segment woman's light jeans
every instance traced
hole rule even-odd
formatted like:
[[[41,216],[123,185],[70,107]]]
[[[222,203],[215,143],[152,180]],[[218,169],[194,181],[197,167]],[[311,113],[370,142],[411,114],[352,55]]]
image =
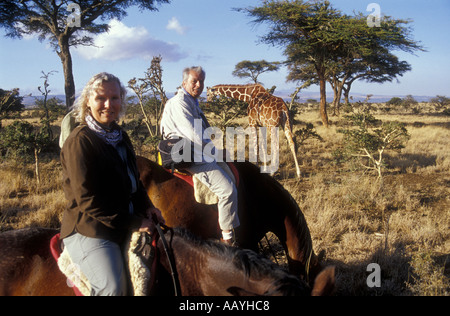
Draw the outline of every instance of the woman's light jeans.
[[[122,252],[118,244],[107,240],[98,239],[86,237],[80,234],[77,233],[63,240],[64,246],[67,250],[71,258],[73,263],[79,265],[80,269],[89,281],[91,285],[91,296],[125,296],[127,293],[127,279]]]

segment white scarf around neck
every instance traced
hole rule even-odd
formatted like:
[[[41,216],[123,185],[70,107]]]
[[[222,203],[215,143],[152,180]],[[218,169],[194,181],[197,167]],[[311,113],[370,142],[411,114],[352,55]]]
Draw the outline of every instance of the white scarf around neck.
[[[91,115],[86,115],[86,122],[89,128],[93,131],[102,139],[108,144],[113,146],[114,147],[115,147],[121,142],[123,138],[122,131],[121,129],[112,129],[108,130],[97,122]]]

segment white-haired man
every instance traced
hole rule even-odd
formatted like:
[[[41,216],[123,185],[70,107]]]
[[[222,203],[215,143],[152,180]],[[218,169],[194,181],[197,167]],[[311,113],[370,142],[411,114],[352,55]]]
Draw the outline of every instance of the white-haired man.
[[[215,161],[211,159],[213,155],[204,158],[202,149],[212,141],[203,138],[204,130],[210,126],[199,106],[198,98],[200,97],[204,89],[204,83],[206,78],[206,74],[202,67],[192,67],[184,69],[182,87],[175,96],[166,103],[161,122],[161,132],[164,138],[168,139],[177,138],[182,138],[191,142],[194,147],[195,155],[201,155],[201,159],[196,159],[186,170],[192,174],[209,188],[214,193],[218,196],[219,224],[222,231],[222,241],[228,244],[235,244],[234,229],[240,226],[237,209],[238,199],[237,194],[237,190],[233,182],[224,170]]]

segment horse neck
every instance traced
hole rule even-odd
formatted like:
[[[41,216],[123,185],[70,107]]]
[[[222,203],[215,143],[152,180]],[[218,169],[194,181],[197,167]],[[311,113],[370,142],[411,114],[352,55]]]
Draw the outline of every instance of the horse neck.
[[[246,102],[250,101],[254,93],[255,89],[260,89],[263,87],[260,85],[218,85],[217,87],[216,85],[217,92],[218,94],[233,98],[234,99]]]
[[[252,252],[233,248],[228,248],[222,245],[209,242],[191,240],[175,235],[171,246],[177,259],[177,268],[183,295],[194,295],[221,296],[233,294],[232,290],[237,288],[244,293],[261,295],[272,291],[276,292],[276,286],[280,279],[280,271],[273,271],[273,269],[265,268],[264,264],[269,265],[266,263],[261,263],[260,258],[254,259],[257,255]]]
[[[290,201],[289,205],[284,208],[286,217],[284,222],[286,231],[286,244],[288,251],[288,259],[291,272],[299,273],[304,276],[307,281],[313,281],[322,268],[319,263],[318,259],[314,252],[310,232],[305,218],[298,205],[291,195],[280,185],[281,189],[285,191]]]
[[[316,255],[314,254],[310,232],[305,218],[298,205],[289,192],[285,189],[274,179],[267,175],[261,175],[258,168],[246,165],[247,174],[243,182],[246,188],[242,188],[249,194],[252,194],[252,198],[259,203],[252,206],[258,209],[258,216],[265,218],[265,231],[262,233],[272,232],[276,234],[287,250],[288,261],[290,270],[294,275],[305,276],[306,280],[310,276],[314,279],[316,274],[315,270],[318,263]],[[258,202],[261,196],[266,197],[260,202]]]
[[[203,296],[204,294],[200,284],[198,281],[203,270],[203,258],[197,248],[192,246],[192,244],[181,237],[172,233],[171,235],[167,234],[165,236],[168,241],[170,240],[170,248],[175,261],[175,271],[181,290],[181,295],[186,296]],[[170,267],[169,260],[165,253],[162,242],[159,242],[158,246],[160,255],[160,262],[168,273],[172,273]]]

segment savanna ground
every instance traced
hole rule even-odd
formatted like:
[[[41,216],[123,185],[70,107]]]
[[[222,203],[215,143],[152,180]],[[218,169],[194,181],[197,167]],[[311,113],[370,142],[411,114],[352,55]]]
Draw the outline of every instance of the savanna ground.
[[[298,148],[298,156],[302,173],[302,180],[296,180],[293,160],[283,133],[280,133],[281,167],[274,176],[292,195],[304,213],[311,232],[315,252],[325,251],[324,263],[337,265],[336,295],[449,295],[450,291],[450,189],[450,121],[449,117],[435,112],[424,103],[420,113],[406,110],[386,113],[381,106],[374,112],[376,118],[386,121],[396,120],[405,123],[411,138],[400,152],[387,152],[386,157],[387,167],[384,171],[382,187],[375,175],[356,169],[350,164],[336,162],[332,153],[342,144],[342,134],[337,132],[342,122],[342,117],[330,117],[332,124],[328,129],[322,127],[316,109],[305,108],[295,118],[295,131],[312,122],[323,141],[311,138]],[[57,157],[44,157],[41,167],[41,183],[38,189],[34,177],[34,165],[8,161],[0,163],[0,232],[8,230],[34,226],[58,228],[66,202],[61,187],[61,167]],[[381,287],[368,288],[367,283],[369,263],[377,263],[381,268]],[[283,256],[274,238],[270,237],[272,246],[277,252],[278,261],[283,262]],[[236,124],[246,125],[246,119],[240,119]]]

